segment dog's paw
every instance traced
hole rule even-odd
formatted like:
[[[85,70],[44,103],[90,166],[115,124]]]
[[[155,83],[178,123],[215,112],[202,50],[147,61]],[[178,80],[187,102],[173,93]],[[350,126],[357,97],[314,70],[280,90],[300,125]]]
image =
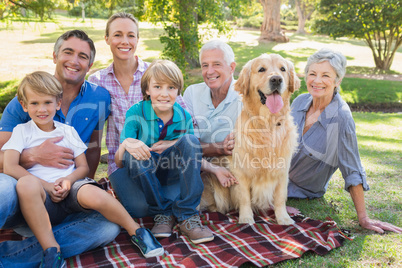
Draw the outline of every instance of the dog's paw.
[[[283,218],[277,219],[277,223],[280,225],[291,225],[295,223],[295,221],[288,216],[289,217],[285,217]]]
[[[239,223],[242,224],[254,224],[255,222],[253,217],[239,217]]]

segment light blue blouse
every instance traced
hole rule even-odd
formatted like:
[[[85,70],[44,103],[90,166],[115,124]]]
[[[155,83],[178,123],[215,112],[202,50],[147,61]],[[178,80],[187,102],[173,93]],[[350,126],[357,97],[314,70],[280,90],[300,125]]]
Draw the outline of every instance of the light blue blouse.
[[[303,131],[307,112],[312,102],[313,97],[309,94],[303,94],[297,97],[293,102],[291,112],[298,129],[298,148],[292,159],[289,175],[288,197],[303,198],[317,198],[323,196],[327,189],[329,181],[335,171],[339,168],[345,181],[345,191],[351,186],[362,184],[364,190],[370,190],[366,180],[366,174],[361,162],[358,149],[355,125],[350,109],[346,102],[342,98],[338,92],[331,102],[320,115],[316,123],[303,135]]]

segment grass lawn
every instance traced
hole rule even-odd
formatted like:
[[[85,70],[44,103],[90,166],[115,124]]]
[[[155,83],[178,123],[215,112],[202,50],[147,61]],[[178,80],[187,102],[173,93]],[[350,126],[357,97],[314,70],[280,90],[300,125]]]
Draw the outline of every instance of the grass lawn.
[[[301,258],[280,263],[273,266],[283,267],[402,267],[402,235],[390,233],[379,235],[359,227],[355,210],[349,194],[343,189],[344,183],[339,171],[330,182],[328,191],[324,198],[312,200],[289,200],[288,205],[299,208],[303,214],[312,218],[323,220],[327,217],[333,218],[341,228],[349,229],[355,237],[353,241],[345,241],[345,245],[324,256],[308,253]],[[362,161],[367,173],[368,180],[371,190],[365,193],[368,212],[371,217],[402,226],[402,189],[401,185],[402,163],[402,114],[362,113],[353,113],[356,123],[359,146]],[[110,50],[103,40],[105,20],[87,20],[83,24],[79,19],[57,16],[58,23],[14,23],[8,26],[0,21],[0,38],[8,42],[0,42],[0,115],[4,106],[14,96],[19,80],[27,73],[37,70],[54,71],[54,65],[51,57],[52,47],[57,37],[67,29],[78,28],[85,29],[94,40],[98,52],[92,70],[103,68],[111,63]],[[294,62],[298,73],[302,73],[307,57],[317,49],[326,46],[344,52],[348,59],[348,71],[355,73],[369,73],[374,65],[371,52],[362,41],[345,39],[335,40],[322,36],[312,36],[290,35],[290,42],[285,44],[258,44],[259,31],[236,31],[229,39],[225,39],[234,48],[237,64],[235,78],[247,61],[263,53],[277,53]],[[341,93],[345,100],[352,104],[377,103],[402,103],[402,81],[383,81],[355,78],[344,78]],[[136,53],[144,60],[151,61],[159,57],[162,47],[158,38],[163,29],[144,23],[140,23],[140,43]],[[200,68],[187,71],[186,86],[202,81]],[[393,63],[393,73],[402,73],[402,48],[399,48]],[[100,164],[95,178],[100,178],[106,176],[107,165]],[[305,92],[305,86],[303,82],[298,94]],[[107,153],[104,140],[102,154]]]

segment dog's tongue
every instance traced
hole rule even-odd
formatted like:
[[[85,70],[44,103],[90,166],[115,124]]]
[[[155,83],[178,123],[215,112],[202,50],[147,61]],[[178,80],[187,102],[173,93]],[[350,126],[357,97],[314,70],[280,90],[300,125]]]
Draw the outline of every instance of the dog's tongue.
[[[280,111],[283,106],[283,101],[279,93],[275,92],[272,94],[265,97],[267,97],[266,101],[266,105],[270,111],[270,112],[274,114]]]

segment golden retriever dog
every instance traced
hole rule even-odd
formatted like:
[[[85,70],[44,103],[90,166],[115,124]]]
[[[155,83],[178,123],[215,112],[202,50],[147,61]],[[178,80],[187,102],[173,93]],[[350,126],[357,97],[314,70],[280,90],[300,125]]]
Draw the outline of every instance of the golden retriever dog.
[[[277,223],[283,225],[289,225],[295,223],[288,214],[286,209],[288,174],[291,158],[297,146],[297,136],[296,127],[290,114],[290,98],[292,93],[300,87],[300,81],[295,72],[293,64],[276,54],[264,54],[248,62],[243,68],[235,85],[235,90],[243,95],[243,109],[236,122],[234,131],[235,139],[235,145],[231,156],[222,157],[211,159],[212,163],[227,167],[238,180],[238,184],[234,185],[229,188],[223,188],[213,174],[203,173],[204,190],[199,208],[226,213],[234,209],[239,210],[239,223],[254,224],[253,210],[266,210],[273,207]]]

